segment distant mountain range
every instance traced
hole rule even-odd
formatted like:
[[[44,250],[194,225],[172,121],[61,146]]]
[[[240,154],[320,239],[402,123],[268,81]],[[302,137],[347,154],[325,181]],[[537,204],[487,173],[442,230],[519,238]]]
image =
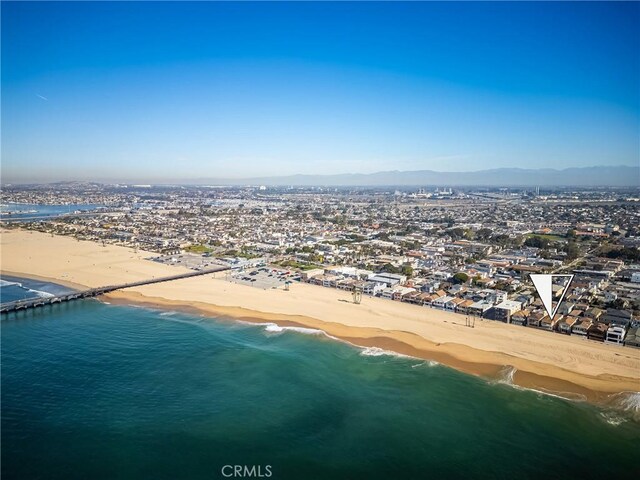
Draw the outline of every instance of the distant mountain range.
[[[209,178],[180,182],[184,184],[217,185],[235,186],[240,185],[291,186],[587,186],[591,187],[602,186],[640,186],[640,167],[622,166],[607,167],[603,166],[570,168],[561,170],[551,169],[535,169],[505,168],[484,170],[469,172],[440,172],[429,170],[405,171],[389,171],[366,174],[302,175],[245,178],[239,179]]]

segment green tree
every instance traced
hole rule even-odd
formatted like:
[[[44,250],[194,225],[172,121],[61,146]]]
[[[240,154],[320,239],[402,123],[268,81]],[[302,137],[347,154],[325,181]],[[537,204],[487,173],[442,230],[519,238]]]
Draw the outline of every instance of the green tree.
[[[567,260],[574,260],[578,258],[579,254],[579,249],[577,243],[574,241],[569,241],[566,245],[564,249],[566,256]]]
[[[465,234],[465,230],[462,228],[458,227],[448,230],[447,232],[454,240],[462,238]]]
[[[543,249],[548,249],[550,243],[548,239],[544,237],[537,236],[533,236],[528,238],[527,238],[524,243],[525,246],[533,247]]]
[[[465,283],[469,280],[469,276],[466,273],[462,272],[457,272],[453,277],[454,283],[461,284]]]
[[[620,258],[631,262],[635,262],[640,261],[640,249],[628,247],[624,247],[620,249],[614,249],[607,252],[606,255],[608,258],[612,258],[616,259]]]
[[[382,266],[381,271],[383,272],[396,274],[400,273],[401,270],[397,267],[389,263],[387,263]]]
[[[414,268],[409,265],[403,265],[401,268],[401,273],[406,276],[408,277],[412,277],[414,273]]]
[[[479,240],[487,240],[492,237],[493,231],[489,228],[481,228],[475,233],[475,237]]]

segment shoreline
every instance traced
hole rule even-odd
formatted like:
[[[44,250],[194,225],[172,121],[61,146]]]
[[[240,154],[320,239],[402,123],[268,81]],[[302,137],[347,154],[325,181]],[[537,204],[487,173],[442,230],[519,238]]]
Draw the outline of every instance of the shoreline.
[[[320,330],[330,336],[363,348],[374,347],[421,359],[434,361],[471,375],[505,382],[512,377],[514,385],[574,399],[583,398],[593,403],[605,403],[611,395],[623,392],[640,392],[640,350],[491,321],[478,321],[473,329],[466,327],[459,314],[370,297],[360,305],[352,304],[349,292],[297,283],[289,292],[282,289],[262,289],[226,281],[218,275],[211,274],[163,283],[134,287],[102,296],[111,303],[145,306],[156,309],[172,309],[213,317]],[[17,229],[2,230],[1,245],[2,274],[55,283],[75,290],[169,275],[188,271],[185,267],[170,266],[147,260],[152,253],[122,247]]]
[[[18,272],[14,272],[6,270],[2,270],[2,275],[13,277],[39,281],[55,284],[69,288],[75,290],[82,290],[89,289],[90,287],[76,283],[67,281],[61,279],[42,276],[28,273]]]
[[[568,400],[584,400],[597,405],[605,405],[612,395],[637,392],[640,383],[631,378],[608,375],[589,376],[577,374],[561,368],[518,358],[499,352],[486,352],[460,344],[445,344],[435,343],[409,332],[388,330],[370,327],[353,327],[334,322],[327,322],[307,316],[278,314],[256,311],[240,307],[227,307],[197,302],[186,303],[159,297],[151,297],[135,292],[116,291],[98,298],[114,305],[133,305],[158,310],[171,310],[213,318],[257,324],[273,323],[281,327],[309,328],[321,331],[328,336],[361,348],[372,347],[426,361],[433,361],[458,371],[491,381],[500,381],[505,368],[515,369],[511,382],[513,386],[561,397]]]
[[[410,332],[389,330],[372,327],[353,327],[334,322],[326,322],[309,316],[271,313],[239,307],[226,307],[208,303],[179,301],[144,295],[138,292],[119,290],[96,298],[106,304],[140,307],[164,311],[171,310],[226,321],[241,321],[257,325],[274,324],[280,327],[290,327],[314,329],[322,332],[329,337],[349,344],[357,348],[378,348],[391,353],[426,361],[432,361],[460,372],[478,377],[488,381],[501,382],[504,369],[514,369],[510,381],[503,383],[540,393],[560,397],[569,401],[582,400],[604,407],[613,396],[624,393],[637,393],[640,383],[631,378],[608,375],[591,376],[578,374],[557,367],[522,359],[500,352],[487,352],[460,344],[436,343]],[[22,272],[2,271],[5,275],[57,284],[76,289],[84,289],[89,287],[60,279]],[[556,375],[547,375],[529,370],[535,369]],[[589,386],[578,380],[576,376],[584,378]],[[472,356],[473,360],[458,358]]]

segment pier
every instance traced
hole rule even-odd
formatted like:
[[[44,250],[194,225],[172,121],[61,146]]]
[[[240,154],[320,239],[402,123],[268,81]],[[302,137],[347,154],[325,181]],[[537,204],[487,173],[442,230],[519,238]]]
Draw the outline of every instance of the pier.
[[[69,302],[75,300],[96,297],[111,292],[122,289],[176,280],[215,273],[228,270],[231,268],[223,265],[213,268],[174,275],[144,280],[122,284],[105,286],[48,297],[41,297],[15,301],[0,305],[0,314],[6,314],[23,310],[27,310],[50,305]]]

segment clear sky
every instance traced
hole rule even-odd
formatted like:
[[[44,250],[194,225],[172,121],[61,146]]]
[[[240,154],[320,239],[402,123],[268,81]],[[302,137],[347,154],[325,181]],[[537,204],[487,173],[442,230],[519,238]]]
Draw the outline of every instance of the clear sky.
[[[384,170],[418,170],[466,171],[500,167],[551,168],[603,165],[638,165],[640,142],[640,3],[253,3],[85,3],[10,3],[2,1],[2,181],[53,181],[71,179],[130,179],[154,181],[210,177],[236,177],[306,173],[367,173]]]

